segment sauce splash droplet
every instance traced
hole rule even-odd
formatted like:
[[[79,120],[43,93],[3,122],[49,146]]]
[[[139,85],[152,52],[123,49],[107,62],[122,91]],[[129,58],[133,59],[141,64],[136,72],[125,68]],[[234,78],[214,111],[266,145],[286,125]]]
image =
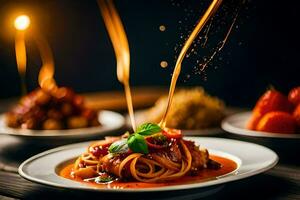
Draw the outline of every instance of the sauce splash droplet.
[[[166,68],[168,66],[168,62],[166,61],[162,61],[161,60],[160,65],[162,68]]]

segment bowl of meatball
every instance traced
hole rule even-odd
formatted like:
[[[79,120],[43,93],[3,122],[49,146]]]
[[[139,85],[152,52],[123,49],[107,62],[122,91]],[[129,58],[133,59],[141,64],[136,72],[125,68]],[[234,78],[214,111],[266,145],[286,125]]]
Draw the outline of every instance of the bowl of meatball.
[[[89,108],[85,105],[84,97],[75,93],[72,89],[65,87],[61,87],[53,91],[47,91],[40,88],[34,90],[21,98],[17,104],[7,112],[1,115],[0,116],[0,134],[4,134],[22,137],[39,138],[55,138],[59,139],[64,138],[70,138],[74,139],[79,138],[84,138],[89,139],[93,136],[102,135],[115,130],[120,129],[124,126],[124,119],[122,115],[111,111],[99,111]]]

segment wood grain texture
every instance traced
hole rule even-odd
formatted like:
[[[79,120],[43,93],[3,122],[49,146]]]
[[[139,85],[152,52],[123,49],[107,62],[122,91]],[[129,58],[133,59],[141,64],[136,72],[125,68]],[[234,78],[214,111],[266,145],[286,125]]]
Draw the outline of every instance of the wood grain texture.
[[[13,198],[0,195],[0,200],[16,200],[16,198]]]
[[[277,167],[269,172],[243,180],[227,184],[222,190],[217,193],[205,198],[206,199],[272,199],[276,200],[287,199],[299,199],[300,197],[299,189],[300,185],[299,180],[290,181],[289,179],[279,176],[270,175],[276,173]],[[99,193],[95,193],[89,192],[89,193],[72,190],[57,189],[33,183],[23,179],[17,173],[1,172],[0,170],[0,194],[16,198],[32,198],[55,199],[59,198],[76,199],[86,199],[87,196],[97,198],[99,197]],[[161,199],[173,197],[177,199],[181,196],[184,196],[191,193],[197,193],[197,190],[190,190],[183,192],[172,192],[172,194],[163,192],[158,197],[156,193],[151,193],[135,194],[134,196],[131,194],[123,194],[101,193],[101,199],[104,198],[114,199],[122,196],[123,199],[127,199],[131,198],[138,199],[140,198],[145,199]]]

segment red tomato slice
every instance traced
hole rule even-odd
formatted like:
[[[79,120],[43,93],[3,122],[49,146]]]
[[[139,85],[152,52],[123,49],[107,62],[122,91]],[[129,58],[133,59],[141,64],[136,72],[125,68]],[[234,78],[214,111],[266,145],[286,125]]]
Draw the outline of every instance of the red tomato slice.
[[[177,139],[182,138],[182,131],[178,129],[164,128],[163,132],[162,130],[163,135],[164,135],[168,138],[172,138]]]
[[[99,157],[101,155],[106,155],[108,153],[108,149],[111,144],[116,141],[120,139],[120,137],[105,137],[105,140],[101,140],[94,143],[89,146],[88,151],[92,153],[94,156]]]

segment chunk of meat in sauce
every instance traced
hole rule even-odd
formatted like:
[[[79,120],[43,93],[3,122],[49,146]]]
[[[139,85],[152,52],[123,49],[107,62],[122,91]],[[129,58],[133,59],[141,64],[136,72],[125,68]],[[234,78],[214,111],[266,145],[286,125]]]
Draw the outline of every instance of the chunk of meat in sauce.
[[[182,156],[179,146],[177,142],[172,142],[170,146],[170,149],[167,154],[167,157],[174,162],[181,162],[182,158]]]
[[[100,164],[101,162],[100,168],[101,166],[101,171],[106,172],[110,173],[108,174],[113,174],[117,176],[119,176],[119,167],[123,159],[124,159],[123,156],[119,155],[115,156],[106,156],[102,158],[101,157]],[[124,166],[122,173],[122,177],[130,177],[129,162],[128,164]]]
[[[156,155],[160,157],[163,157],[176,163],[181,163],[182,159],[182,155],[181,150],[179,146],[177,141],[175,140],[169,142],[168,146],[161,149],[157,149],[151,153],[149,157],[150,157],[150,160],[154,154],[154,156]]]
[[[209,159],[209,155],[207,149],[199,149],[199,147],[195,145],[195,143],[191,141],[184,141],[188,149],[190,150],[192,158],[192,170],[197,170],[202,168],[206,168],[207,167],[207,163]]]

